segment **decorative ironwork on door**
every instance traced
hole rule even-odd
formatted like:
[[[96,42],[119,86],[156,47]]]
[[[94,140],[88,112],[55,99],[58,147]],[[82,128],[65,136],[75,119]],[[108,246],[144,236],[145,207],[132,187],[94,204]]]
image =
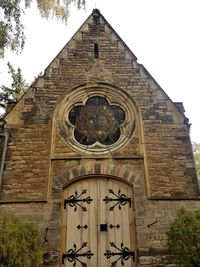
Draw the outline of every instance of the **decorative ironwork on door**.
[[[79,259],[79,257],[84,257],[88,259],[89,259],[94,255],[89,249],[88,251],[83,253],[79,253],[79,251],[86,247],[87,247],[87,242],[84,242],[78,250],[76,244],[74,244],[74,248],[69,249],[66,253],[63,253],[62,260],[62,264],[64,264],[64,261],[67,259],[71,264],[72,262],[74,267],[75,267],[78,260],[82,267],[87,267],[87,264]]]
[[[117,194],[111,189],[109,189],[109,193],[115,196],[117,198],[114,198],[106,196],[103,200],[106,204],[110,203],[111,202],[116,202],[113,206],[109,208],[110,212],[111,210],[112,212],[117,205],[120,210],[122,205],[123,206],[127,204],[128,202],[130,207],[131,207],[131,198],[127,197],[125,194],[121,193],[121,190],[119,189]]]
[[[130,208],[132,203],[131,200],[132,188],[126,184],[120,181],[112,179],[97,179],[91,178],[76,182],[68,186],[63,202],[65,210],[63,217],[63,229],[66,229],[64,233],[63,240],[62,264],[66,267],[121,267],[119,266],[135,267],[135,245],[131,233],[135,233],[132,228],[133,224],[133,210]]]
[[[86,212],[87,210],[87,208],[81,205],[80,202],[84,202],[85,203],[90,204],[91,200],[92,201],[94,200],[89,196],[85,198],[81,199],[79,198],[83,195],[87,193],[87,190],[85,189],[84,188],[80,194],[79,195],[77,191],[75,191],[74,195],[71,195],[68,199],[64,199],[64,207],[65,209],[68,204],[70,207],[74,207],[74,211],[76,212],[78,205],[82,210],[82,211]]]
[[[79,230],[84,228],[85,229],[89,228],[88,227],[88,225],[84,224],[86,225],[77,225],[77,229],[79,229]]]
[[[115,255],[119,256],[119,258],[111,263],[111,267],[115,267],[118,261],[121,260],[121,264],[124,265],[124,262],[128,260],[129,260],[130,257],[133,257],[133,262],[134,260],[134,251],[129,251],[131,250],[127,247],[124,247],[124,245],[125,244],[121,243],[121,248],[117,247],[114,242],[110,242],[111,247],[116,248],[118,252],[113,252],[109,250],[107,250],[104,254],[107,258],[111,258],[113,256],[117,256]]]

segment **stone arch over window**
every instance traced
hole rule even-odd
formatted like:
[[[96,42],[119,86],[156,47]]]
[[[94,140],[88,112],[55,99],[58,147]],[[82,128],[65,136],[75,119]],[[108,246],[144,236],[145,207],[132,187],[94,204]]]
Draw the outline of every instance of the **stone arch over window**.
[[[54,117],[54,124],[57,129],[62,140],[70,147],[79,153],[96,154],[106,154],[120,149],[127,145],[139,126],[139,123],[137,107],[130,96],[121,89],[112,85],[101,83],[89,86],[83,85],[70,90],[64,95],[60,99],[55,110]]]

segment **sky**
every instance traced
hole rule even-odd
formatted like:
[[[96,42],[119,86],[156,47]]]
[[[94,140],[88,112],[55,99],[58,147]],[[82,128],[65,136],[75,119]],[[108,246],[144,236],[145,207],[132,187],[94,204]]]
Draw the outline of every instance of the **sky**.
[[[23,18],[25,27],[26,41],[24,52],[19,55],[15,55],[7,51],[4,60],[0,59],[0,84],[9,85],[9,78],[7,66],[8,60],[16,68],[21,66],[24,78],[30,84],[39,73],[43,73],[45,69],[74,34],[91,13],[94,8],[98,8],[102,14],[137,57],[139,62],[146,68],[162,88],[174,102],[183,102],[186,111],[185,115],[190,119],[191,127],[191,140],[200,143],[200,70],[199,66],[200,62],[200,0],[92,0],[86,0],[86,6],[85,10],[77,10],[72,3],[71,10],[67,25],[65,25],[55,19],[51,20],[42,19],[34,5],[32,7]]]

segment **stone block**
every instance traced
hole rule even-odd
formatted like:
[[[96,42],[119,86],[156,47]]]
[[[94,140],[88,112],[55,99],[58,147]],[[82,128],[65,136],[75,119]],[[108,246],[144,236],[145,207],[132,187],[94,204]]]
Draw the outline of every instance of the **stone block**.
[[[139,258],[139,263],[142,265],[152,265],[156,263],[156,261],[155,257],[149,256],[142,256],[140,257]]]

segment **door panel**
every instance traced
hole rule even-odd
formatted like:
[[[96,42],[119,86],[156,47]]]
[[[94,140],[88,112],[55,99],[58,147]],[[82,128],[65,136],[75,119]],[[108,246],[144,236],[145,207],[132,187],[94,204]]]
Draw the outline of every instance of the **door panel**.
[[[63,244],[62,248],[63,252],[63,266],[68,267],[72,266],[81,267],[118,267],[122,266],[131,267],[135,266],[134,260],[135,242],[135,238],[132,195],[132,190],[131,186],[121,181],[109,178],[92,178],[88,179],[82,179],[70,185],[64,189],[63,196],[64,209],[62,218]]]
[[[97,210],[98,212],[97,205],[98,187],[97,188],[95,179],[89,179],[91,180],[87,180],[87,182],[89,185],[89,193],[91,197],[93,200],[89,206],[88,208],[89,216],[89,221],[87,233],[89,238],[89,245],[88,243],[89,250],[91,250],[94,255],[90,258],[92,259],[88,259],[88,263],[87,266],[94,266],[97,264],[98,258],[98,253],[97,255],[98,247],[98,230],[97,226],[98,222],[98,215]]]
[[[100,232],[101,228],[100,230],[101,225],[106,225],[107,223],[106,213],[107,213],[106,209],[105,209],[103,201],[100,200],[102,200],[102,196],[104,192],[104,188],[106,183],[106,179],[102,179],[102,181],[98,180],[98,220],[98,260],[98,266],[108,266],[106,257],[102,257],[103,254],[105,249],[104,247],[106,243],[107,245],[108,236],[106,231],[102,231]],[[101,181],[101,185],[100,183]]]

